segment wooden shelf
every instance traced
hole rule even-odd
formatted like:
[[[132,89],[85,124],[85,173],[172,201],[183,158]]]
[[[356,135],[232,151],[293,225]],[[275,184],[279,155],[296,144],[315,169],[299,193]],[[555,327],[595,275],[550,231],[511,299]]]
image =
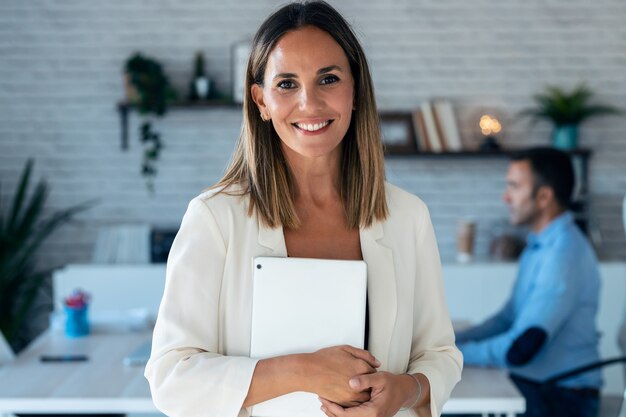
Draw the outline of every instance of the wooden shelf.
[[[213,109],[221,107],[226,108],[232,108],[234,109],[241,108],[242,104],[227,100],[223,100],[213,99],[214,100],[192,101],[185,101],[175,102],[168,105],[169,108],[174,109],[200,109],[209,108]]]
[[[466,150],[458,152],[442,152],[438,153],[428,152],[389,153],[385,154],[385,157],[390,158],[461,158],[507,158],[524,149],[524,148],[515,149],[508,148],[498,151],[482,151],[476,150],[474,151]],[[579,148],[566,151],[565,152],[572,156],[590,157],[592,153],[590,149],[584,148]]]
[[[232,109],[236,109],[241,108],[242,104],[226,100],[219,100],[190,101],[182,101],[170,103],[168,105],[168,110],[173,110],[184,109],[189,110],[225,108]],[[117,109],[120,116],[121,130],[121,150],[128,150],[128,116],[130,111],[138,109],[135,104],[126,102],[119,102],[117,105]]]

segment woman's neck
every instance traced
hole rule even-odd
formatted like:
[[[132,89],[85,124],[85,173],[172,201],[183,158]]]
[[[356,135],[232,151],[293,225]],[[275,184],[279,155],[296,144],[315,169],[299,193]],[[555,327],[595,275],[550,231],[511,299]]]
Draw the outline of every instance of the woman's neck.
[[[321,202],[340,197],[340,167],[341,149],[328,155],[313,158],[305,157],[290,150],[286,149],[284,153],[295,182],[296,190],[296,199],[302,201],[313,201]]]

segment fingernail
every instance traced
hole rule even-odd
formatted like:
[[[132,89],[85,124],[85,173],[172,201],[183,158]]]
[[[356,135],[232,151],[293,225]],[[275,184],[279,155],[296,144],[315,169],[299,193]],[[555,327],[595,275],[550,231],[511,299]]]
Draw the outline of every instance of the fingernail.
[[[327,410],[326,409],[323,405],[321,408],[321,412],[322,410],[325,414]]]
[[[381,362],[379,360],[375,359],[375,362],[376,366],[380,366],[381,364]]]
[[[357,379],[352,379],[348,381],[350,382],[349,383],[350,387],[354,389],[358,388],[359,384]]]

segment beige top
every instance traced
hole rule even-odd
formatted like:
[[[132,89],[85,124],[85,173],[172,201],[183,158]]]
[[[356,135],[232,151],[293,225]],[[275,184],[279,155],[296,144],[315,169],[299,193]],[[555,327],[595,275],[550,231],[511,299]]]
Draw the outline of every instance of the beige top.
[[[165,289],[154,331],[152,354],[145,371],[156,407],[171,417],[249,417],[249,409],[242,408],[257,360],[249,358],[252,290],[252,258],[259,256],[287,256],[282,227],[271,229],[259,224],[255,216],[247,216],[247,199],[208,191],[191,200],[169,255]],[[427,207],[420,199],[387,183],[386,192],[390,215],[387,220],[360,230],[361,250],[368,269],[369,326],[368,350],[383,364],[378,369],[395,373],[423,373],[429,380],[431,387],[431,415],[440,415],[442,407],[461,375],[462,357],[454,344],[454,335],[444,299],[442,272],[436,240]]]

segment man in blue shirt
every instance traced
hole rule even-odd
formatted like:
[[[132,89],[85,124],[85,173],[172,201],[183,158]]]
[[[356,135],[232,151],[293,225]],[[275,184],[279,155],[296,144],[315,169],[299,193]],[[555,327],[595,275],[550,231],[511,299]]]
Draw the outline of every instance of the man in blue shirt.
[[[506,178],[506,188],[503,198],[509,209],[511,222],[516,225],[524,225],[530,228],[527,245],[521,257],[518,275],[511,296],[500,311],[482,324],[457,333],[457,345],[463,353],[466,365],[504,367],[509,368],[511,377],[527,400],[526,417],[570,416],[595,417],[598,411],[599,392],[602,382],[600,370],[596,370],[562,381],[555,388],[540,383],[552,376],[598,360],[598,333],[595,325],[598,303],[600,281],[597,260],[591,245],[575,223],[572,215],[568,210],[574,185],[574,175],[569,155],[551,148],[534,148],[519,153],[512,158]]]

